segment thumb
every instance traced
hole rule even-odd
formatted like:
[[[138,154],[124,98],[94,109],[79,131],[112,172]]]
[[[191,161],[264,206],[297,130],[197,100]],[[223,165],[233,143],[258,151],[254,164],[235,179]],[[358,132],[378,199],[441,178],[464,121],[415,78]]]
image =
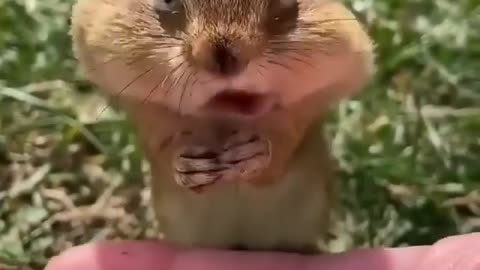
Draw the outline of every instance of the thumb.
[[[480,270],[480,233],[473,233],[475,234],[470,234],[445,238],[441,240],[432,246],[418,265],[418,269],[425,270],[429,269],[454,270]]]

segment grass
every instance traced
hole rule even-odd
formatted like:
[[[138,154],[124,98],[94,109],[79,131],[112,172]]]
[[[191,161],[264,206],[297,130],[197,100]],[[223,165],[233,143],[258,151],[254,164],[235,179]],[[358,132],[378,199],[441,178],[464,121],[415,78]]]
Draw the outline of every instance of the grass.
[[[343,102],[332,114],[329,129],[335,155],[340,165],[344,209],[329,245],[335,251],[356,247],[430,244],[447,235],[480,231],[480,82],[478,75],[480,62],[480,0],[352,0],[348,1],[364,20],[378,45],[379,72],[374,82],[357,98]],[[112,111],[101,112],[105,103],[81,76],[72,57],[68,28],[71,0],[0,0],[0,269],[40,269],[49,257],[73,245],[104,239],[153,237],[152,213],[148,207],[148,171],[128,125],[120,114]]]

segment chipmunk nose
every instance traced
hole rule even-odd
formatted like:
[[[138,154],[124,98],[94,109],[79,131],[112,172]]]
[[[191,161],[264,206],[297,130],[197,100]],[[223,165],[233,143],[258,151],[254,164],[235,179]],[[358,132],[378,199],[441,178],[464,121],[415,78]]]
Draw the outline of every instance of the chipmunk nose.
[[[192,57],[194,62],[200,67],[212,73],[220,75],[229,76],[240,73],[241,71],[245,69],[248,64],[248,58],[242,55],[240,49],[230,46],[224,42],[215,43],[215,42],[204,41],[192,46]]]
[[[229,48],[223,45],[219,45],[217,44],[214,49],[213,55],[212,55],[214,59],[215,65],[214,69],[221,74],[225,75],[229,75],[234,74],[238,72],[245,67],[245,63],[243,63],[235,53]]]

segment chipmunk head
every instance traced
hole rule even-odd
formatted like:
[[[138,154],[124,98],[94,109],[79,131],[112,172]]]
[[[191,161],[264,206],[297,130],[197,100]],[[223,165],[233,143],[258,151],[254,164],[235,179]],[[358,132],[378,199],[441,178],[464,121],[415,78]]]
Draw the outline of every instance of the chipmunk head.
[[[73,24],[73,34],[76,54],[88,72],[90,79],[100,85],[103,90],[118,97],[128,97],[161,104],[179,113],[198,115],[225,113],[240,116],[257,116],[315,96],[343,97],[356,91],[362,86],[371,72],[373,62],[371,42],[351,13],[335,0],[260,0],[254,1],[236,0],[80,0],[74,9]]]

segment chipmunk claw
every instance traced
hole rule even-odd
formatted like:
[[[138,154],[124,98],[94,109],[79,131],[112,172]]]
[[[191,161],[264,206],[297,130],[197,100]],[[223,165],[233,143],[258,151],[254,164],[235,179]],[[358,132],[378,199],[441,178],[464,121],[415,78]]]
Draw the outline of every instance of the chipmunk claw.
[[[268,142],[255,135],[251,135],[247,136],[243,133],[234,132],[222,141],[220,146],[210,147],[196,143],[187,146],[175,157],[174,162],[175,180],[177,184],[189,188],[193,188],[212,184],[218,181],[232,181],[251,176],[267,166],[270,158],[270,151]]]

